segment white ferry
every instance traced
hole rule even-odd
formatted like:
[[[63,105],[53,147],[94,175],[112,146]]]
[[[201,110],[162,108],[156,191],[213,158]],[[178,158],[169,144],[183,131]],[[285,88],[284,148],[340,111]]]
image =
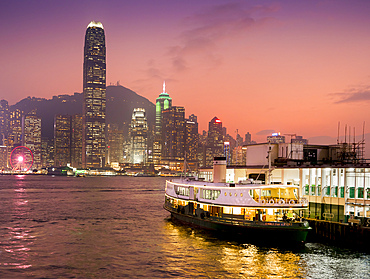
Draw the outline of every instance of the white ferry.
[[[308,209],[308,201],[301,197],[299,186],[291,185],[267,185],[250,181],[246,181],[238,183],[225,183],[226,171],[226,162],[224,157],[217,157],[214,161],[213,176],[214,182],[197,181],[193,178],[183,178],[166,181],[164,208],[171,213],[171,218],[201,228],[226,232],[238,233],[246,237],[250,237],[257,240],[280,243],[304,243],[310,228],[308,222],[303,219],[303,211]]]

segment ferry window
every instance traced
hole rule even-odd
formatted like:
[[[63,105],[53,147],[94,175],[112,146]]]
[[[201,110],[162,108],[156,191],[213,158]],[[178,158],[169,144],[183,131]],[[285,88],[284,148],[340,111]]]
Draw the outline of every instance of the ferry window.
[[[221,191],[219,190],[207,190],[209,189],[205,190],[204,188],[203,193],[203,198],[206,199],[214,200],[218,198],[221,193]]]
[[[271,197],[271,190],[262,190],[262,194],[261,192],[262,196],[268,197]]]
[[[177,187],[176,192],[177,195],[188,196],[189,196],[189,188],[185,187]]]

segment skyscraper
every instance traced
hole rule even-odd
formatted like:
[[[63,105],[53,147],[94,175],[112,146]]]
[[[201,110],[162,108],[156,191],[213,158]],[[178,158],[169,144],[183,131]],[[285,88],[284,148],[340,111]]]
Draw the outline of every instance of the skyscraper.
[[[57,114],[54,118],[54,164],[57,166],[65,166],[69,163],[71,163],[71,115],[65,115]]]
[[[0,145],[4,144],[5,141],[8,135],[10,128],[10,114],[8,102],[5,100],[1,100],[0,103]]]
[[[147,159],[147,131],[148,133],[147,124],[147,120],[144,108],[135,108],[133,111],[130,130],[131,144],[131,150],[130,159],[131,163],[136,164],[145,164]]]
[[[37,169],[41,168],[41,118],[36,115],[36,111],[34,110],[23,117],[23,145],[27,147],[32,151],[34,159],[32,168]]]
[[[196,162],[197,160],[199,142],[199,138],[198,127],[197,117],[193,114],[189,116],[189,119],[186,119],[186,142],[185,147],[186,145],[185,151],[186,149],[186,156],[185,156],[187,161],[192,161]]]
[[[123,163],[124,161],[123,154],[124,156],[124,149],[123,151],[124,143],[124,133],[122,129],[119,129],[119,125],[115,123],[112,123],[107,125],[107,160],[106,160],[108,164],[117,163]]]
[[[105,35],[103,26],[101,22],[91,21],[86,30],[84,50],[83,77],[83,124],[82,159],[83,167],[103,167],[105,164],[105,128],[106,106],[106,56]]]
[[[185,142],[186,138],[185,135],[186,131],[185,112],[185,107],[173,106],[172,107],[162,111],[162,145],[161,160],[164,164],[171,165],[171,162],[182,161],[184,160],[185,146]]]
[[[167,109],[171,107],[172,105],[172,99],[166,91],[165,85],[165,81],[163,84],[163,91],[156,100],[156,112],[155,133],[155,138],[153,144],[153,161],[154,165],[159,165],[161,160],[161,148],[162,126],[162,111]]]
[[[223,150],[224,144],[224,140],[222,124],[221,120],[216,117],[214,117],[209,123],[209,127],[207,139],[206,156],[206,161],[205,165],[210,167],[213,163],[213,158],[215,157],[222,156],[224,155]]]
[[[12,148],[16,146],[18,146],[22,144],[22,116],[23,114],[21,110],[17,109],[16,109],[10,112],[10,132],[8,136],[8,146]]]
[[[82,119],[82,115],[80,114],[76,114],[72,116],[71,121],[71,162],[73,167],[80,168],[82,165],[82,126],[83,128]]]

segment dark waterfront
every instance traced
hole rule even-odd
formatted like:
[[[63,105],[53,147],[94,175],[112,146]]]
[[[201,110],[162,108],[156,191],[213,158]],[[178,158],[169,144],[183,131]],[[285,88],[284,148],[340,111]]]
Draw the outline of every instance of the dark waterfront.
[[[88,177],[84,178],[39,176],[0,176],[0,278],[248,278],[368,278],[370,271],[370,254],[362,253],[316,243],[307,243],[305,247],[296,249],[258,246],[247,240],[243,241],[221,238],[206,232],[185,227],[171,222],[168,214],[163,208],[165,178],[127,177]]]

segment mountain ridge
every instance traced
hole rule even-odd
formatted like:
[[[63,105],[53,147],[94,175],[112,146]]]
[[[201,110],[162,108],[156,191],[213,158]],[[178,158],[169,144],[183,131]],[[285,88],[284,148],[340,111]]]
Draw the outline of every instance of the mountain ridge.
[[[82,110],[83,94],[77,92],[72,95],[65,94],[63,95],[54,96],[50,99],[33,97],[28,97],[19,101],[15,104],[10,106],[10,110],[20,109],[25,115],[36,108],[36,115],[41,118],[42,128],[41,127],[42,137],[53,138],[54,132],[54,116],[57,114],[71,115],[78,114],[82,114]],[[116,124],[122,129],[125,123],[130,123],[132,114],[134,108],[143,108],[146,110],[146,114],[149,126],[154,124],[155,120],[155,105],[146,98],[123,86],[119,85],[109,85],[106,89],[106,124]]]

